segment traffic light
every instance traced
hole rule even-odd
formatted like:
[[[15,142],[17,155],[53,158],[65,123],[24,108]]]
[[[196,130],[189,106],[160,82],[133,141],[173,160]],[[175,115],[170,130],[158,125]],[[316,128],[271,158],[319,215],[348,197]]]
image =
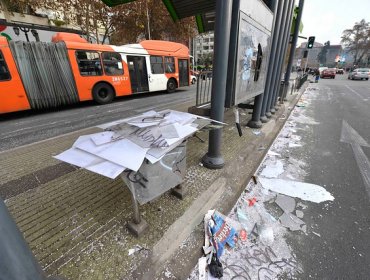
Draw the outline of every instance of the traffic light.
[[[309,49],[313,48],[315,39],[315,36],[310,36],[308,39],[307,48]]]

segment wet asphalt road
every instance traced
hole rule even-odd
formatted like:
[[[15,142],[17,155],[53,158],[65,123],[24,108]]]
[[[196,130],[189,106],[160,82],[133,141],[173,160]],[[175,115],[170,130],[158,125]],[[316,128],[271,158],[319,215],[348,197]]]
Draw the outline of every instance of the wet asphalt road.
[[[308,175],[304,181],[324,186],[335,198],[334,202],[317,204],[312,203],[306,211],[304,219],[310,229],[308,235],[292,235],[289,240],[300,263],[302,263],[304,273],[298,279],[362,279],[370,279],[370,176],[370,148],[360,139],[359,135],[368,143],[370,143],[370,81],[355,81],[347,80],[347,75],[337,75],[335,80],[328,79],[320,80],[319,84],[310,84],[311,87],[320,87],[320,93],[307,110],[309,115],[320,124],[306,127],[301,134],[305,149],[302,156],[308,164],[307,168]],[[340,141],[343,121],[347,122],[355,131],[351,130],[353,145]],[[354,152],[355,150],[359,158],[356,159]],[[312,234],[313,231],[319,235]]]
[[[43,112],[35,112],[29,111],[0,115],[0,152],[23,145],[32,143],[67,133],[124,118],[150,110],[161,110],[173,107],[177,105],[192,102],[190,106],[195,105],[195,95],[196,87],[192,84],[191,86],[178,89],[175,93],[169,94],[165,92],[161,92],[133,95],[133,96],[117,98],[113,103],[105,105],[97,105],[93,102],[86,102],[76,105]]]

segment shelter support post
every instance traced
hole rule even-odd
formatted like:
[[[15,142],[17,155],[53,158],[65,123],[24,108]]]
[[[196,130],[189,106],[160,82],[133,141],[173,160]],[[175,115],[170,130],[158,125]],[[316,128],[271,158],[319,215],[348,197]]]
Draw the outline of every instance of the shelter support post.
[[[273,31],[269,62],[266,79],[266,82],[264,90],[264,96],[262,104],[261,114],[260,118],[263,123],[268,122],[268,116],[271,117],[268,108],[271,103],[272,95],[272,83],[274,75],[274,66],[277,62],[276,61],[278,55],[277,50],[279,35],[282,29],[282,16],[287,0],[276,0],[278,1],[274,15]]]
[[[294,6],[294,0],[288,0],[287,3],[285,12],[283,16],[284,21],[283,26],[283,32],[280,34],[284,34],[279,38],[278,51],[278,57],[277,61],[276,68],[274,66],[274,71],[275,75],[274,79],[272,93],[273,91],[273,97],[270,104],[269,109],[271,113],[275,113],[276,110],[275,107],[279,94],[280,85],[281,81],[281,76],[284,60],[289,39],[291,23],[293,6]]]
[[[216,0],[216,11],[215,34],[214,56],[213,69],[214,68],[211,98],[211,118],[218,121],[223,121],[224,117],[224,108],[226,92],[227,72],[231,23],[232,5],[232,1]],[[203,165],[208,168],[213,169],[218,169],[224,167],[224,160],[221,154],[222,128],[209,131],[209,141],[208,152],[202,159]]]

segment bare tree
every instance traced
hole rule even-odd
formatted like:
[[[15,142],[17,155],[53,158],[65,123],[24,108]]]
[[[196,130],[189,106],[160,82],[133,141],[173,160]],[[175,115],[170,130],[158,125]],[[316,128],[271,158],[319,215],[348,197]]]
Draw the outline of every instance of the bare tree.
[[[330,41],[326,41],[328,42],[325,42],[323,47],[321,49],[317,57],[318,62],[323,65],[326,65],[327,59],[327,53],[330,47]]]
[[[370,51],[370,22],[366,22],[363,18],[360,22],[356,22],[354,26],[350,29],[344,30],[342,34],[341,41],[346,49],[348,49],[354,56],[354,64],[361,64],[363,59]]]

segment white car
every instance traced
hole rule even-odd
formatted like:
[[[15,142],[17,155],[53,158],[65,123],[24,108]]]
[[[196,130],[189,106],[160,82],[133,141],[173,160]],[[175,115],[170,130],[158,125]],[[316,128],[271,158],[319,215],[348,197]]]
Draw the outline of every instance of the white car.
[[[195,84],[197,80],[197,77],[193,75],[190,76],[191,80],[191,84]]]
[[[319,72],[321,76],[322,71],[328,69],[328,67],[319,67]]]
[[[363,80],[368,80],[369,78],[369,69],[367,68],[358,68],[360,69],[356,69],[350,72],[348,76],[348,79],[354,80],[356,79]]]

